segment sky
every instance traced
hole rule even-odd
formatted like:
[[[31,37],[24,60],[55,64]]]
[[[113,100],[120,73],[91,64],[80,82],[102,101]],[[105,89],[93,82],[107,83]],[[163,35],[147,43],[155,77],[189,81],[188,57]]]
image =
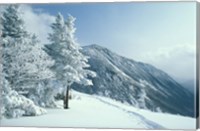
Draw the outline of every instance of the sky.
[[[51,29],[49,25],[54,21],[54,17],[60,12],[66,19],[68,14],[70,14],[76,18],[75,26],[77,27],[76,36],[77,40],[81,46],[96,44],[107,48],[120,55],[139,61],[151,64],[164,71],[177,80],[180,81],[195,80],[196,65],[195,61],[196,53],[196,2],[136,2],[134,3],[90,3],[58,4],[41,4],[23,5],[22,10],[23,8],[25,22],[29,31],[36,33],[41,41],[44,43],[48,43],[47,37]]]

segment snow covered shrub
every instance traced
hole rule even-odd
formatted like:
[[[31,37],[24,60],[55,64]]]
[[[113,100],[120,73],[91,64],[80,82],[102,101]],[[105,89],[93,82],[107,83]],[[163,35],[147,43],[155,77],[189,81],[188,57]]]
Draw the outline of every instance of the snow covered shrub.
[[[40,115],[46,113],[46,110],[37,106],[29,99],[21,95],[20,95],[15,91],[11,89],[9,84],[7,80],[6,79],[2,77],[1,82],[1,88],[2,86],[1,93],[1,115],[2,117],[11,118],[16,118],[22,116],[33,116]]]

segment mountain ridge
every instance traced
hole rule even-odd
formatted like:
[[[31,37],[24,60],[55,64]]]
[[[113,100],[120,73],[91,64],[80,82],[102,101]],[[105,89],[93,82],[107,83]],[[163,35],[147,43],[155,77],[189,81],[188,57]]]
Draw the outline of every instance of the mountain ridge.
[[[194,116],[194,107],[193,98],[192,94],[188,92],[177,82],[166,73],[163,71],[149,64],[138,62],[134,60],[118,55],[106,48],[102,47],[98,45],[91,45],[83,47],[82,53],[90,57],[89,61],[88,61],[91,66],[89,69],[97,72],[97,78],[91,78],[94,84],[92,87],[82,87],[82,85],[74,84],[72,86],[73,89],[90,94],[95,94],[108,97],[122,102],[123,103],[127,103],[136,107],[149,110],[166,112],[174,114],[179,114],[189,116]]]

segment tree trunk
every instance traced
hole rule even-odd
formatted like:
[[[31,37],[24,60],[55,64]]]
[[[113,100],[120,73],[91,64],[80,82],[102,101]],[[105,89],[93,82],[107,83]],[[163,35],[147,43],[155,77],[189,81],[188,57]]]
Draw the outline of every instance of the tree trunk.
[[[69,107],[69,86],[67,86],[66,94],[64,98],[64,109],[68,109]]]

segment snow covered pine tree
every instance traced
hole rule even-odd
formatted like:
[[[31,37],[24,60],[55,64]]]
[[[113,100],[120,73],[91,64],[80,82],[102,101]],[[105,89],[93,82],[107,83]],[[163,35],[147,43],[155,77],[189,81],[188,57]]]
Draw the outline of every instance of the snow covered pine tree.
[[[37,106],[30,100],[19,94],[15,91],[11,89],[10,85],[6,79],[7,74],[3,71],[3,63],[5,55],[3,55],[3,37],[2,33],[1,34],[0,45],[0,83],[1,90],[0,91],[0,119],[5,117],[6,118],[14,118],[19,117],[25,115],[39,115],[47,112],[43,109]],[[2,25],[1,20],[3,19],[0,19],[0,33],[1,31],[2,32]]]
[[[17,93],[16,97],[19,95],[24,99],[36,107],[31,100],[21,95],[21,92],[25,92],[28,94],[32,94],[31,90],[36,88],[38,84],[42,82],[47,79],[51,79],[54,75],[52,71],[47,68],[53,65],[53,62],[47,54],[43,50],[41,44],[37,41],[35,36],[28,33],[25,28],[23,19],[22,14],[18,5],[9,5],[2,14],[1,17],[3,37],[2,43],[2,55],[3,59],[2,64],[2,72],[6,74],[5,77],[6,81],[8,81],[10,88]],[[24,110],[30,110],[30,106],[23,106],[28,103],[24,101],[20,101],[22,106]],[[23,114],[24,115],[38,115],[43,113],[43,108],[37,107],[41,109],[40,112],[35,113]],[[11,110],[15,108],[21,108],[17,106],[9,109]],[[36,99],[33,100],[37,103]]]
[[[80,51],[82,49],[77,42],[74,36],[75,30],[74,24],[75,18],[70,15],[68,17],[67,21],[64,20],[63,16],[59,13],[56,18],[55,23],[52,23],[51,27],[53,32],[49,34],[49,39],[51,43],[48,45],[46,45],[46,52],[55,60],[55,64],[52,66],[52,70],[55,71],[57,80],[61,81],[64,87],[65,87],[65,91],[66,93],[64,99],[64,107],[65,109],[69,108],[68,102],[70,86],[75,82],[86,85],[92,85],[92,81],[87,78],[88,76],[95,77],[96,73],[87,69],[90,66],[86,63],[88,62],[88,57],[84,56]]]

